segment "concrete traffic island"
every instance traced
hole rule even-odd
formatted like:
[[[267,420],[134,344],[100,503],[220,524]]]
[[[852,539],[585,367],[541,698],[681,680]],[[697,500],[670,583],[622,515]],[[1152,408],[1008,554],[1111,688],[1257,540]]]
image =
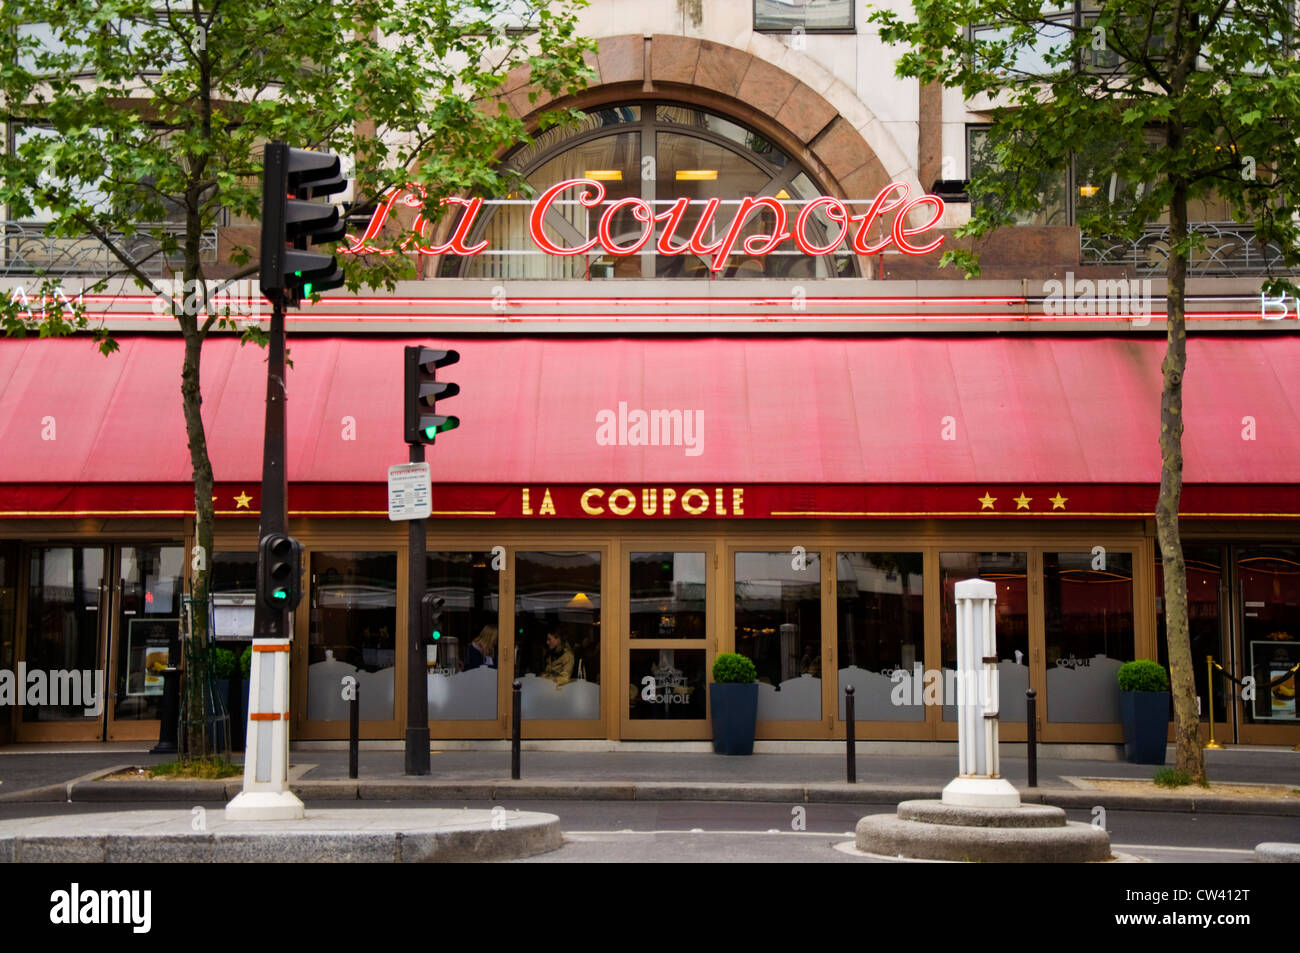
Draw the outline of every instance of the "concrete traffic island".
[[[855,847],[866,853],[915,859],[979,862],[1083,862],[1106,861],[1112,859],[1107,831],[1089,824],[1067,821],[1064,809],[1043,805],[1025,805],[1007,808],[958,806],[938,800],[913,800],[900,803],[897,814],[870,815],[859,820],[855,830]]]
[[[1279,842],[1266,842],[1257,845],[1255,849],[1255,861],[1261,863],[1300,863],[1300,844]]]
[[[240,821],[226,819],[222,810],[190,809],[101,813],[0,821],[0,863],[247,862],[370,862],[389,863],[498,861],[527,857],[561,848],[563,840],[558,817],[546,813],[509,811],[499,807],[492,809],[308,809],[300,820]]]

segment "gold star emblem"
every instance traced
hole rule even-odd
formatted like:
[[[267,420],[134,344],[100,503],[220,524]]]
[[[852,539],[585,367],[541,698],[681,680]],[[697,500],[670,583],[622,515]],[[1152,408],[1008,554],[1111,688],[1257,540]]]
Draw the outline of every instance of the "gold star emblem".
[[[249,504],[252,498],[241,491],[240,495],[233,498],[237,508],[250,508]]]
[[[1057,495],[1049,499],[1053,506],[1053,509],[1064,509],[1068,498],[1063,497],[1058,491]]]
[[[993,509],[996,498],[992,497],[987,490],[983,497],[977,498],[981,505],[981,509]]]
[[[1028,510],[1032,498],[1026,497],[1022,490],[1021,496],[1013,498],[1014,501],[1017,505],[1017,510],[1022,509]]]

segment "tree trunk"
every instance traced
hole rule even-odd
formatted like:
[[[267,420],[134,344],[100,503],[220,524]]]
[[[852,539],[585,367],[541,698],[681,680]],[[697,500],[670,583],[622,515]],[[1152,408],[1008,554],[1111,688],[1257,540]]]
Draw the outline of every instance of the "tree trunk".
[[[192,561],[191,587],[192,611],[188,657],[192,667],[185,673],[191,689],[188,694],[190,731],[185,746],[191,755],[207,750],[205,735],[206,714],[203,687],[207,682],[209,577],[214,526],[213,472],[207,449],[205,431],[201,416],[200,353],[204,335],[191,318],[182,322],[185,343],[182,383],[183,406],[193,475],[196,513],[195,542],[198,549]]]
[[[1183,479],[1183,458],[1182,454],[1183,412],[1182,387],[1186,364],[1185,296],[1188,253],[1183,243],[1188,235],[1187,184],[1175,181],[1170,208],[1170,246],[1167,301],[1167,350],[1162,366],[1163,378],[1160,441],[1162,466],[1160,490],[1156,508],[1156,524],[1163,565],[1166,635],[1174,713],[1174,736],[1176,747],[1176,768],[1187,773],[1196,784],[1205,782],[1204,760],[1199,735],[1199,717],[1196,707],[1194,672],[1190,644],[1186,572],[1178,519]],[[1181,137],[1181,130],[1170,129],[1170,140]],[[1170,149],[1176,148],[1178,142],[1170,141]]]

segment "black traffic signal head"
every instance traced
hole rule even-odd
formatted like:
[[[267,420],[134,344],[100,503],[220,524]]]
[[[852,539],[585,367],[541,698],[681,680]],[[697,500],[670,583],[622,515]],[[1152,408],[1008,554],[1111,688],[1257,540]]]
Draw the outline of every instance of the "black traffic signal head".
[[[443,631],[442,611],[445,600],[432,593],[427,593],[422,596],[421,603],[421,638],[423,642],[436,644],[442,639]]]
[[[437,415],[435,405],[437,400],[453,397],[460,392],[456,383],[435,380],[437,368],[456,363],[459,359],[459,352],[415,346],[405,347],[405,399],[404,438],[407,443],[433,443],[437,434],[458,427],[458,417]]]
[[[295,609],[302,597],[302,544],[285,534],[273,533],[262,537],[259,546],[259,558],[257,598],[265,607],[278,611]]]
[[[276,141],[265,148],[262,234],[260,279],[262,291],[269,299],[293,305],[301,296],[342,286],[344,277],[333,256],[305,250],[312,244],[325,244],[342,240],[346,226],[334,205],[316,202],[311,199],[344,190],[348,183],[340,174],[339,157],[332,154],[292,148]]]

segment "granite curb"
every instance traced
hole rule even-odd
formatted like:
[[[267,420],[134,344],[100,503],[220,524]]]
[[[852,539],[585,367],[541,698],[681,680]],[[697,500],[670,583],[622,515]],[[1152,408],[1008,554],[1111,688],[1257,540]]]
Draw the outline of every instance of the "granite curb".
[[[943,785],[890,785],[829,782],[798,784],[776,782],[578,781],[547,779],[533,781],[489,780],[476,781],[390,778],[297,780],[290,783],[291,789],[306,801],[353,800],[411,801],[460,800],[722,801],[796,803],[896,803],[907,800],[940,798]],[[1074,788],[1021,788],[1022,803],[1088,810],[1098,805],[1114,810],[1253,815],[1300,817],[1300,800],[1120,794]],[[97,781],[103,770],[85,779],[12,794],[6,800],[98,802],[103,803],[141,801],[205,803],[227,801],[242,789],[242,779],[214,781]]]

